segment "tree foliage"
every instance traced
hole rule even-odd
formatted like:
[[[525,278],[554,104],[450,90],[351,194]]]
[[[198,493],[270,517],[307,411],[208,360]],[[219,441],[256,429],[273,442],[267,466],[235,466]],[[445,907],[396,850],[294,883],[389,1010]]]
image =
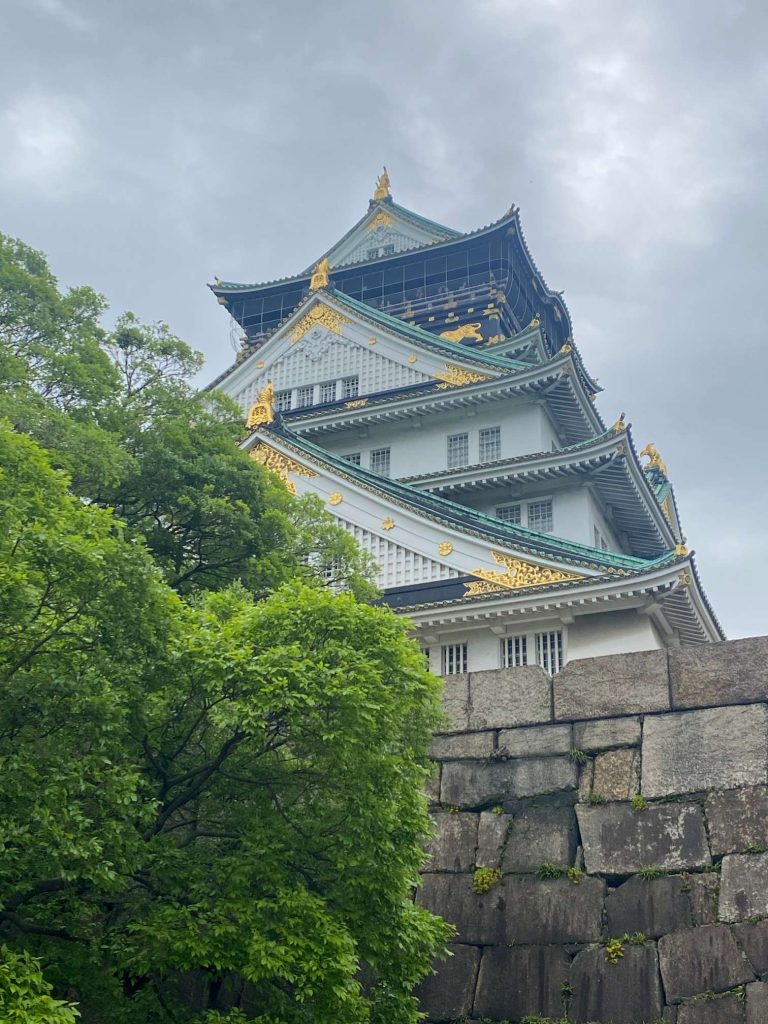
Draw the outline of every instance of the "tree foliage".
[[[0,238],[0,358],[8,369],[0,401],[0,645],[0,926],[5,960],[25,981],[29,1020],[71,1021],[75,1002],[86,1020],[132,1024],[191,1020],[201,1011],[264,1024],[396,1024],[416,1021],[412,988],[447,935],[446,927],[411,900],[428,826],[423,795],[429,736],[437,721],[437,685],[398,618],[357,598],[370,594],[365,560],[315,501],[298,501],[237,448],[238,420],[229,402],[195,394],[188,381],[199,359],[163,326],[147,328],[124,316],[110,334],[99,325],[103,302],[86,288],[61,295],[41,256],[15,242]],[[337,594],[319,585],[331,563],[349,590]],[[32,954],[45,964],[44,982]]]

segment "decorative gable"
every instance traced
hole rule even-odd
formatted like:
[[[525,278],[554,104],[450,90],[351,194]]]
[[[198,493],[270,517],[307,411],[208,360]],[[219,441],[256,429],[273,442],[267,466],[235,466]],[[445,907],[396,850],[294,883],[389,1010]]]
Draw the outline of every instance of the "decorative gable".
[[[338,243],[326,254],[332,268],[381,258],[455,237],[456,233],[410,214],[394,204],[384,201],[373,205],[366,216]]]

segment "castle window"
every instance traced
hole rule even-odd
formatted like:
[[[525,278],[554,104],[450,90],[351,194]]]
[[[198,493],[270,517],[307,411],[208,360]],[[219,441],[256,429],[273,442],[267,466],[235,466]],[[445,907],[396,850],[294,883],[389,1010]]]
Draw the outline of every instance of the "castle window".
[[[292,399],[292,394],[291,390],[283,390],[277,392],[276,399],[276,407],[278,412],[283,412],[291,409]]]
[[[355,452],[353,453],[349,453],[342,456],[343,459],[352,464],[360,466],[361,462],[361,452]]]
[[[332,381],[330,382],[325,382],[320,385],[320,403],[324,404],[332,402],[336,400],[337,381]]]
[[[536,661],[548,674],[553,675],[561,670],[563,663],[563,644],[562,631],[539,632],[535,634],[536,656]]]
[[[449,469],[462,467],[468,465],[469,459],[469,452],[468,433],[449,435],[447,439],[447,460]]]
[[[500,426],[492,427],[481,429],[479,433],[479,456],[480,462],[492,461],[501,458],[501,449]]]
[[[342,390],[343,398],[348,399],[354,398],[358,395],[359,389],[359,380],[358,376],[355,376],[342,379]]]
[[[314,405],[314,386],[305,386],[297,389],[297,408],[305,408]]]
[[[527,651],[527,637],[525,634],[506,638],[502,642],[502,663],[503,667],[520,667],[528,664]]]
[[[496,518],[504,522],[516,525],[521,524],[522,518],[522,509],[520,504],[497,507],[495,511]]]
[[[370,470],[382,476],[390,477],[390,448],[372,449],[370,455]]]
[[[529,528],[541,532],[552,532],[553,528],[553,523],[552,500],[546,500],[547,501],[532,502],[528,504],[527,511],[527,524]]]
[[[467,643],[460,644],[444,645],[442,648],[442,665],[443,675],[449,675],[461,673],[466,673],[468,669],[468,652]]]

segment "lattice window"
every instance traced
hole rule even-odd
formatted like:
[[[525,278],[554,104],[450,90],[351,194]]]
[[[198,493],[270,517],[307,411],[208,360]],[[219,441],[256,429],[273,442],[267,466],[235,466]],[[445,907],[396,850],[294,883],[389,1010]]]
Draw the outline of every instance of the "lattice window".
[[[338,523],[352,536],[360,547],[371,555],[378,567],[376,585],[383,589],[458,577],[461,573],[445,564],[434,560],[395,543],[386,538],[370,532],[358,526],[339,519]]]
[[[563,665],[563,642],[562,631],[552,631],[535,633],[536,661],[551,676],[560,671]]]
[[[532,502],[527,505],[527,524],[529,528],[541,532],[552,532],[553,528],[553,521],[552,500],[546,500],[546,501]]]
[[[276,405],[277,411],[282,412],[290,410],[292,402],[292,394],[291,390],[285,390],[281,391],[278,391],[276,395]]]
[[[509,505],[497,507],[495,511],[496,518],[503,522],[515,525],[520,525],[522,520],[522,508],[520,504]]]
[[[314,401],[314,386],[298,387],[296,394],[296,406],[299,408],[305,408],[313,405]]]
[[[343,459],[355,465],[361,465],[361,452],[355,452],[353,453],[349,453],[342,455]]]
[[[469,459],[469,437],[468,433],[461,433],[447,436],[447,463],[449,469],[462,467],[468,465]]]
[[[356,397],[359,393],[359,376],[354,376],[343,379],[342,384],[342,394],[345,399],[351,399]]]
[[[479,458],[480,462],[487,462],[499,459],[501,458],[501,447],[500,426],[495,426],[481,429],[479,433]]]
[[[331,381],[329,382],[325,382],[320,385],[320,403],[325,404],[333,402],[336,400],[337,387],[337,381]]]
[[[523,634],[505,638],[502,642],[502,663],[503,667],[519,667],[528,665],[527,642],[527,635]]]
[[[374,449],[370,451],[370,470],[382,476],[390,477],[390,458],[391,450],[388,448]]]
[[[442,667],[444,675],[450,675],[468,672],[468,645],[464,643],[462,644],[442,645]]]

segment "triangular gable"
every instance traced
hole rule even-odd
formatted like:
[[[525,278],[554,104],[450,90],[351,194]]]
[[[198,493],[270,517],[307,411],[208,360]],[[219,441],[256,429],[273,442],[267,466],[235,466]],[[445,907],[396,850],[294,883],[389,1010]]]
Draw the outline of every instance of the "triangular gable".
[[[310,295],[260,349],[233,370],[217,387],[237,401],[245,413],[269,380],[277,392],[352,377],[358,378],[358,396],[398,389],[433,380],[447,381],[458,374],[470,382],[488,380],[503,372],[503,360],[498,368],[488,360],[488,366],[473,354],[428,335],[422,339],[410,326],[390,317],[373,322],[351,304],[324,290]]]
[[[419,216],[388,200],[372,202],[366,214],[325,254],[332,268],[376,259],[458,237],[460,233]]]

